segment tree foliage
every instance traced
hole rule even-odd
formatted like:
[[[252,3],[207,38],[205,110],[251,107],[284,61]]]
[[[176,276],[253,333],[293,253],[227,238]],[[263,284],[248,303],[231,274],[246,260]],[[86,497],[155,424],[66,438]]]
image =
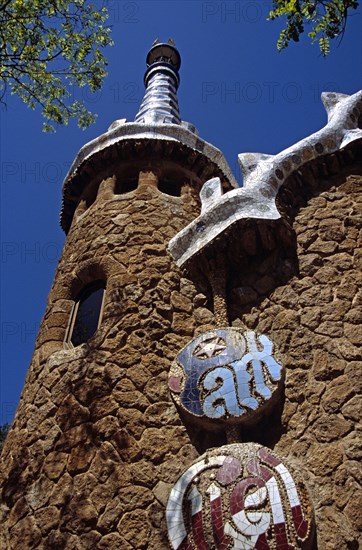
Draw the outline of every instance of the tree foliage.
[[[330,41],[344,34],[349,10],[356,10],[359,4],[359,0],[273,0],[273,9],[269,15],[269,19],[273,20],[286,17],[286,26],[281,33],[277,45],[279,51],[285,49],[289,44],[291,40],[298,42],[301,34],[304,32],[306,24],[311,28],[308,34],[314,44],[318,40],[320,51],[324,57],[330,52]]]
[[[6,91],[16,94],[33,110],[39,105],[45,118],[44,131],[51,131],[55,129],[54,124],[67,124],[70,118],[76,118],[80,127],[85,128],[95,120],[95,115],[88,111],[84,102],[74,99],[73,91],[75,87],[87,87],[93,92],[99,89],[106,74],[106,60],[102,53],[102,49],[111,44],[110,29],[105,26],[108,15],[106,8],[97,9],[87,0],[0,0],[0,100],[6,104]]]

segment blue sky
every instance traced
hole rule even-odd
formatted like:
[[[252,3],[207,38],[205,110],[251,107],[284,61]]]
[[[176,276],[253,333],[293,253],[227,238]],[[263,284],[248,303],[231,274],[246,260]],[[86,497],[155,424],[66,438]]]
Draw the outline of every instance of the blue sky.
[[[115,46],[107,51],[109,75],[101,92],[93,97],[85,92],[74,91],[75,97],[85,99],[89,107],[99,114],[97,122],[86,131],[79,130],[74,122],[50,135],[42,133],[42,118],[39,112],[30,110],[14,97],[8,98],[7,110],[1,109],[0,143],[1,159],[1,349],[0,380],[0,424],[12,420],[32,355],[35,339],[45,309],[47,297],[65,238],[59,226],[62,182],[78,150],[87,142],[106,131],[113,120],[120,118],[133,120],[143,95],[143,78],[146,54],[155,39],[166,40],[173,37],[182,57],[179,101],[182,119],[196,124],[201,137],[221,149],[240,183],[241,179],[236,156],[241,152],[276,153],[326,125],[326,115],[320,99],[321,91],[335,91],[350,94],[362,88],[361,66],[362,36],[361,9],[349,19],[345,36],[339,47],[333,46],[329,58],[322,58],[316,46],[311,46],[306,38],[279,54],[275,46],[282,23],[265,21],[272,2],[265,0],[217,1],[156,1],[148,0],[132,1],[108,0]]]

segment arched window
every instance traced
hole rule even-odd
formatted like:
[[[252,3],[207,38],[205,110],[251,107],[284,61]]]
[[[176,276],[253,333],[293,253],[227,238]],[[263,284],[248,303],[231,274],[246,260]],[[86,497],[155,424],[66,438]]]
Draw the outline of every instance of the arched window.
[[[102,281],[96,281],[88,285],[81,291],[77,298],[73,307],[65,341],[70,347],[74,347],[86,342],[92,337],[100,325],[102,317],[105,292],[105,283]]]

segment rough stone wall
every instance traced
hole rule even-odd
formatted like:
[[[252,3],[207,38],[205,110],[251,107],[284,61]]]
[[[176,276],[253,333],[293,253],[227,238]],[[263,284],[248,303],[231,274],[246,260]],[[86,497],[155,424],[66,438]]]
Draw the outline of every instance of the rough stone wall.
[[[361,247],[362,179],[360,167],[350,171],[353,175],[337,176],[323,180],[309,176],[309,196],[299,197],[297,188],[291,189],[296,213],[293,225],[297,240],[297,259],[288,259],[284,269],[290,269],[289,282],[279,285],[280,278],[277,271],[265,269],[270,263],[259,263],[259,272],[250,272],[242,284],[247,284],[232,295],[242,295],[247,303],[249,295],[256,306],[244,305],[245,314],[242,319],[245,325],[269,335],[282,351],[286,368],[285,399],[279,422],[276,418],[270,419],[260,428],[241,436],[272,446],[279,455],[288,458],[301,472],[310,490],[315,507],[317,530],[317,545],[319,550],[359,549],[362,515],[361,471],[359,462],[362,454],[360,433],[362,366],[361,334],[362,306],[361,281],[362,251]]]
[[[127,195],[112,196],[111,182],[103,184],[103,195],[78,219],[71,229],[56,276],[19,409],[3,453],[2,543],[5,548],[74,549],[168,549],[164,513],[168,492],[180,473],[206,448],[226,441],[185,430],[168,396],[167,371],[176,354],[194,335],[217,326],[202,294],[180,274],[164,251],[169,238],[196,216],[196,200],[187,192],[180,199],[161,195],[145,177],[145,186]],[[265,443],[299,470],[308,486],[315,506],[318,550],[358,549],[361,524],[361,504],[358,431],[361,385],[361,185],[361,170],[348,169],[345,174],[323,180],[310,175],[302,197],[297,189],[285,189],[295,207],[287,212],[296,235],[295,251],[288,236],[288,246],[259,223],[250,224],[243,236],[249,264],[233,273],[228,303],[231,321],[268,334],[281,350],[287,371],[284,404],[256,428],[240,434],[241,440]],[[71,351],[63,350],[63,342],[74,296],[89,281],[103,277],[108,281],[103,326],[89,342]],[[283,232],[286,226],[280,225],[276,229]]]
[[[112,195],[112,177],[101,185],[97,200],[86,211],[81,203],[68,236],[51,292],[17,414],[2,454],[2,507],[1,548],[12,550],[36,548],[41,549],[159,549],[168,547],[164,513],[164,505],[171,485],[184,468],[197,454],[169,398],[167,383],[168,368],[176,353],[198,332],[214,327],[213,314],[205,307],[206,299],[188,280],[184,279],[166,252],[167,241],[198,214],[199,204],[190,189],[185,187],[181,197],[171,197],[157,191],[153,174],[142,174],[138,190],[122,195]],[[84,284],[103,277],[107,284],[103,322],[90,342],[65,351],[63,343],[73,301]]]

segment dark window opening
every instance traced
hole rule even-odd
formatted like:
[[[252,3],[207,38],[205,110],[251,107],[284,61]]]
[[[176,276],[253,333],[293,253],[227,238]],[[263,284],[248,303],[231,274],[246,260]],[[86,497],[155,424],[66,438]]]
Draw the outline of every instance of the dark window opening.
[[[81,198],[79,202],[82,203],[81,214],[85,211],[90,208],[95,201],[96,200],[99,184],[99,182],[94,181],[85,188],[81,196]]]
[[[158,189],[163,193],[172,196],[180,197],[181,193],[181,185],[180,183],[172,182],[164,180],[160,180],[158,184]]]
[[[135,177],[124,180],[121,179],[120,183],[117,182],[116,191],[115,189],[115,194],[122,194],[130,192],[136,190],[138,186],[138,177]]]
[[[105,285],[103,281],[97,281],[84,288],[77,298],[72,311],[66,342],[74,347],[86,342],[93,336],[101,323],[105,291]]]

